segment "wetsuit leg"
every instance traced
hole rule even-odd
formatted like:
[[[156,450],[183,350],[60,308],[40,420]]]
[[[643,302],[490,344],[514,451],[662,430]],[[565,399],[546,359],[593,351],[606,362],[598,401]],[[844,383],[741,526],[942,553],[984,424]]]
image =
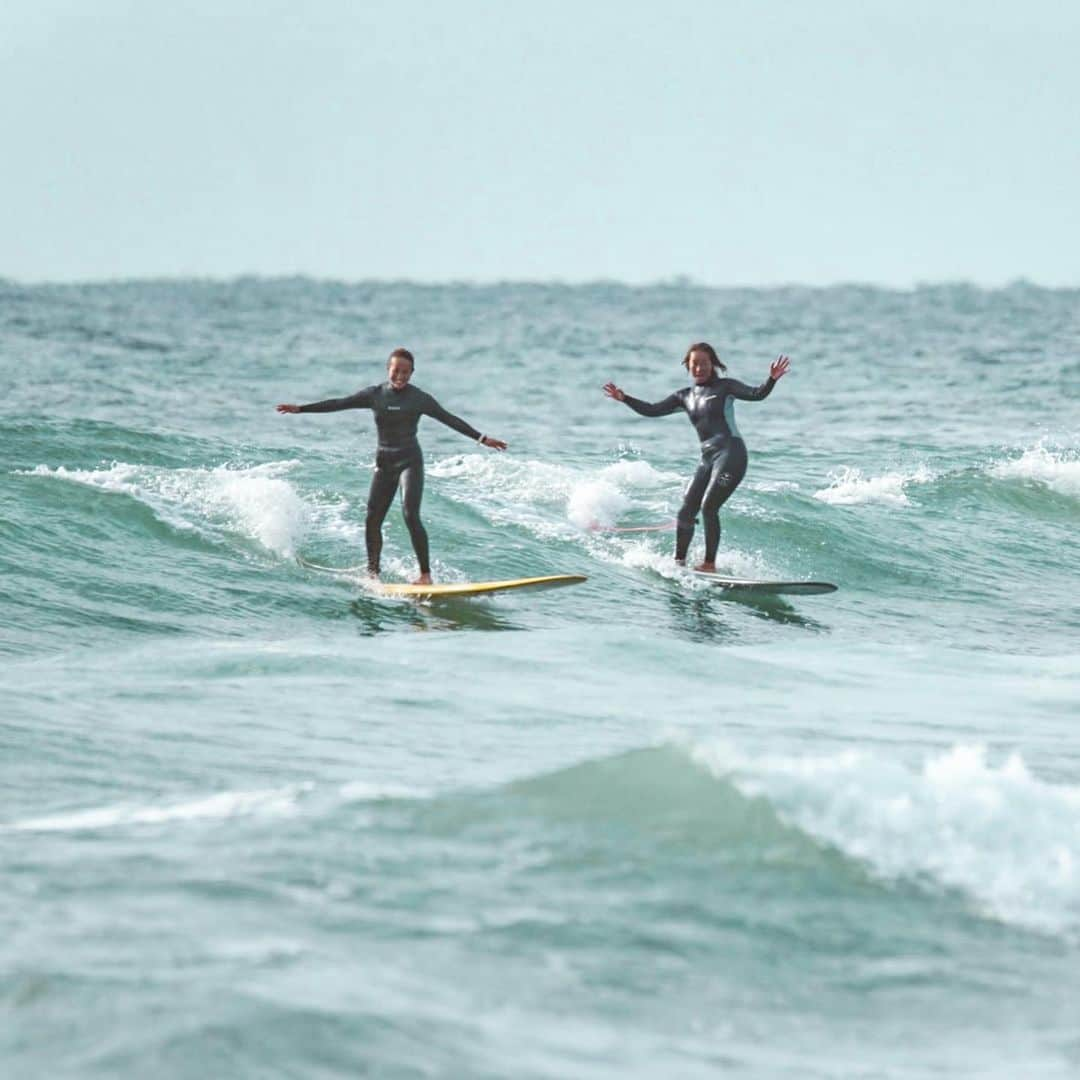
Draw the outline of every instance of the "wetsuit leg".
[[[694,533],[695,521],[712,474],[711,465],[703,459],[686,490],[683,503],[677,516],[675,560],[681,561],[685,559]]]
[[[733,439],[713,458],[710,475],[701,506],[705,532],[705,563],[715,563],[720,537],[719,509],[733,493],[745,475],[747,464],[747,454],[745,444],[742,439]]]
[[[430,574],[428,537],[420,517],[420,505],[423,493],[424,477],[423,457],[418,454],[411,458],[402,470],[400,476],[400,483],[404,518],[418,562],[421,574]]]
[[[392,464],[377,458],[368,498],[365,525],[365,535],[369,572],[376,574],[380,573],[382,540],[382,525],[396,491],[400,469]]]

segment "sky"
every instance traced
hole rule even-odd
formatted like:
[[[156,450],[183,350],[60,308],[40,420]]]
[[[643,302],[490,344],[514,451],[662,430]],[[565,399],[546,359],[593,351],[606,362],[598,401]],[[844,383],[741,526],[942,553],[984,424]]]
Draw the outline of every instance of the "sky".
[[[993,286],[1023,278],[1047,286],[1080,286],[1080,4],[1074,0],[891,0],[544,0],[332,0],[195,3],[115,0],[5,0],[0,7],[0,277],[27,282],[125,278],[299,274],[342,280],[652,282],[682,277],[719,286],[863,282],[891,286],[962,280]]]

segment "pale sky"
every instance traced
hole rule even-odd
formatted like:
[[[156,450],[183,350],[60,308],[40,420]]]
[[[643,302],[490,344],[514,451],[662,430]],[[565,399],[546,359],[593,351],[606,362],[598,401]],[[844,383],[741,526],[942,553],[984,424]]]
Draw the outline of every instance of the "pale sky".
[[[22,281],[295,274],[337,279],[655,281],[682,275],[713,285],[862,282],[897,286],[964,279],[992,286],[1023,277],[1044,285],[1080,285],[1080,1],[731,0],[333,0],[197,3],[109,0],[4,0],[0,19],[0,276]]]

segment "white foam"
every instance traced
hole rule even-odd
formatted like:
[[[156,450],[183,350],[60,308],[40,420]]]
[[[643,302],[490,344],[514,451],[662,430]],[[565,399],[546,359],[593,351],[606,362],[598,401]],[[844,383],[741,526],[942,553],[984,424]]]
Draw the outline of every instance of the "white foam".
[[[435,476],[460,482],[469,505],[480,509],[493,521],[521,524],[542,537],[567,537],[598,524],[613,525],[619,516],[636,507],[651,513],[663,512],[655,505],[656,497],[643,503],[635,499],[635,493],[663,488],[664,496],[677,479],[640,460],[623,460],[602,467],[584,469],[532,460],[500,456],[460,455],[436,461],[428,470]],[[453,488],[443,489],[452,498]]]
[[[465,488],[468,503],[478,506],[494,518],[509,519],[509,513],[516,507],[533,513],[547,509],[553,510],[563,504],[572,482],[572,470],[562,466],[504,456],[474,455],[458,455],[433,462],[428,469],[430,475],[459,482],[458,488]],[[442,491],[454,497],[455,486],[444,486]]]
[[[1043,446],[1037,446],[1027,450],[1018,458],[998,463],[989,469],[990,475],[1002,479],[1032,481],[1044,485],[1061,494],[1080,498],[1080,457],[1076,452],[1052,451]]]
[[[663,552],[657,550],[642,540],[620,542],[616,541],[613,545],[616,551],[615,562],[632,569],[645,569],[650,570],[670,580],[679,580],[692,581],[684,568],[678,566],[673,560],[670,549]]]
[[[1047,932],[1074,934],[1080,931],[1080,787],[1050,784],[1031,775],[1019,755],[1010,755],[995,767],[982,746],[959,746],[927,759],[919,770],[864,752],[851,751],[825,757],[743,756],[725,745],[693,747],[692,757],[718,775],[728,777],[746,796],[767,798],[783,820],[866,864],[882,879],[905,879],[963,891],[983,913],[1015,925]]]
[[[667,487],[674,482],[678,482],[679,478],[673,474],[656,469],[647,461],[640,459],[622,459],[599,470],[602,477],[624,489],[645,489],[659,487]]]
[[[4,831],[23,831],[40,832],[96,830],[123,826],[159,824],[176,821],[188,821],[200,819],[223,819],[248,815],[286,816],[294,812],[298,797],[310,788],[311,784],[298,784],[281,788],[243,792],[223,792],[193,801],[170,805],[156,806],[116,805],[27,820],[0,827]]]
[[[751,482],[746,485],[750,490],[766,493],[784,493],[800,490],[800,485],[797,481],[778,480],[776,481],[761,481]]]
[[[692,591],[709,591],[715,587],[706,579],[693,573],[673,562],[670,538],[665,538],[663,550],[658,550],[643,540],[626,541],[616,537],[610,547],[615,552],[614,561],[629,568],[650,570],[670,580],[677,581],[686,589]],[[717,573],[727,576],[758,579],[771,576],[769,569],[760,554],[752,554],[732,549],[722,549],[717,556]],[[596,551],[598,557],[605,558],[604,552]],[[687,561],[694,562],[692,557]]]
[[[294,555],[306,531],[309,517],[307,506],[283,474],[300,463],[293,460],[246,467],[224,465],[211,468],[172,469],[115,462],[111,466],[91,471],[39,465],[32,474],[49,476],[131,496],[149,506],[161,520],[177,529],[195,529],[208,524],[239,532],[279,555]]]
[[[717,573],[727,576],[758,579],[776,577],[777,573],[766,560],[761,551],[751,553],[732,548],[726,547],[718,551],[716,559]],[[713,587],[706,582],[707,589]]]
[[[645,460],[624,460],[602,467],[596,475],[589,474],[574,480],[567,502],[567,518],[580,528],[592,528],[598,526],[613,526],[619,518],[634,508],[634,500],[628,493],[646,492],[661,488],[666,492],[678,483],[678,478],[657,470]]]
[[[631,501],[612,484],[602,479],[579,482],[572,490],[567,501],[567,518],[580,528],[587,529],[598,525],[611,526],[631,507]]]
[[[829,486],[814,493],[815,498],[833,505],[855,505],[878,504],[904,508],[911,503],[905,490],[908,485],[926,483],[934,479],[933,473],[923,465],[910,472],[892,472],[876,477],[865,477],[857,467],[846,467],[830,476]]]

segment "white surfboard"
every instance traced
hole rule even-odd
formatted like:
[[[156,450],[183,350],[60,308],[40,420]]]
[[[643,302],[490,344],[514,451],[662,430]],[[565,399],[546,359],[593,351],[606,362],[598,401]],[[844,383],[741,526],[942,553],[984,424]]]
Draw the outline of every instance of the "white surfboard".
[[[721,575],[715,572],[694,570],[694,576],[722,589],[744,593],[751,593],[765,595],[814,595],[835,592],[839,588],[835,584],[817,581],[792,581],[739,578]]]

